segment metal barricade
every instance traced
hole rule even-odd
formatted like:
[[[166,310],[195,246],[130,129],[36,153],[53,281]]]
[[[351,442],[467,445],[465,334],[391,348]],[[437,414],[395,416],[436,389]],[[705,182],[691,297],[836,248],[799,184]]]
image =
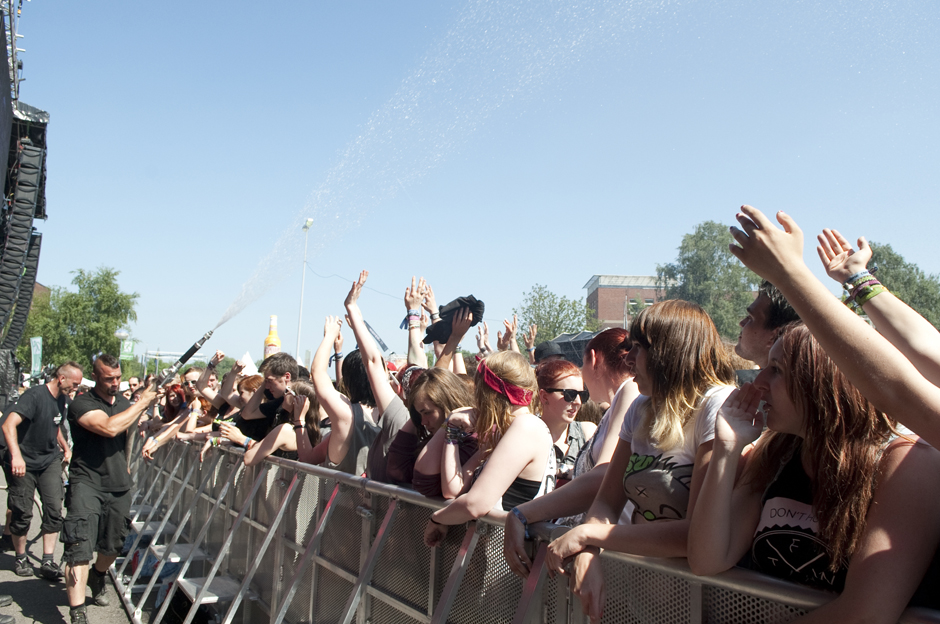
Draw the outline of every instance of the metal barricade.
[[[160,450],[150,466],[139,471],[139,507],[150,511],[142,516],[158,527],[149,550],[159,561],[156,574],[138,585],[140,570],[133,572],[120,558],[111,571],[133,622],[160,623],[175,592],[182,590],[194,601],[185,622],[191,621],[200,602],[214,601],[222,621],[286,623],[334,622],[367,624],[463,623],[566,624],[586,621],[564,578],[549,579],[542,564],[552,525],[535,525],[538,540],[532,574],[525,582],[511,573],[502,556],[503,527],[488,518],[452,528],[438,549],[425,548],[422,537],[430,514],[443,504],[410,490],[274,457],[253,468],[244,468],[240,449],[212,448],[200,464],[197,447],[176,441]],[[711,578],[692,575],[684,559],[656,559],[604,552],[602,556],[607,592],[604,623],[788,622],[831,599],[832,595],[737,568]],[[160,608],[145,614],[160,571],[174,557],[180,569]],[[940,623],[940,613],[908,609],[901,622]],[[194,577],[190,572],[200,555],[205,558],[204,576]]]

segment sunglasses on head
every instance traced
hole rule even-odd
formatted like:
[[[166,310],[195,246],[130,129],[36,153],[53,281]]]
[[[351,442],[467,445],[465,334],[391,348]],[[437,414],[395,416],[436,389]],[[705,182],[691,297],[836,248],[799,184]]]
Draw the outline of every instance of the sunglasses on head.
[[[558,392],[562,393],[563,399],[567,402],[573,402],[575,398],[580,396],[582,403],[589,401],[589,390],[584,390],[580,391],[572,389],[545,389],[545,391],[550,393],[554,392]]]

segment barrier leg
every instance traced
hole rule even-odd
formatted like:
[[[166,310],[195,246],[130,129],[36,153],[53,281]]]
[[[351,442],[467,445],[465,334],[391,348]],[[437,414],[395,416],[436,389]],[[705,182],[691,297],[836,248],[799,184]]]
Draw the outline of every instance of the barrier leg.
[[[203,540],[208,533],[210,525],[210,520],[215,514],[221,505],[237,476],[245,466],[238,457],[233,457],[232,467],[225,484],[218,495],[208,515],[205,523],[193,543],[191,552],[184,562],[176,579],[184,578],[193,560],[197,548],[199,548]],[[173,582],[156,617],[152,620],[150,624],[160,624],[178,587],[177,583]]]
[[[169,521],[170,516],[179,503],[185,490],[196,471],[198,463],[194,462],[184,478],[171,503],[164,514],[162,519],[154,535],[154,541],[161,535]],[[131,589],[134,585],[139,577],[143,569],[143,561],[141,561],[131,578],[130,582],[126,584],[124,590],[127,596],[130,597]],[[135,547],[131,549],[130,554],[136,550],[136,542]],[[138,537],[138,543],[143,534],[142,532]],[[176,527],[178,532],[180,527]],[[122,565],[122,570],[126,567]],[[132,557],[129,554],[128,559]],[[123,584],[123,577],[121,580]]]
[[[532,567],[523,587],[523,591],[511,624],[525,624],[538,621],[536,616],[542,603],[542,596],[548,572],[545,562],[547,554],[547,543],[541,542],[533,562]]]
[[[369,584],[379,556],[388,538],[390,531],[398,510],[398,500],[391,500],[381,526],[374,540],[365,562],[346,604],[342,624],[350,624],[355,615],[359,602],[363,595],[365,586]]]
[[[180,467],[185,456],[185,447],[184,447],[170,475],[167,479],[149,514],[129,551],[130,554],[136,551],[144,534],[144,530],[150,525],[158,511],[159,506],[169,489]],[[127,555],[117,571],[116,576],[122,577],[132,557]],[[139,517],[141,511],[134,515]],[[159,535],[154,534],[154,540]],[[154,483],[157,483],[155,478]]]
[[[454,603],[461,583],[469,565],[471,558],[479,540],[481,534],[487,530],[484,524],[473,521],[469,525],[461,546],[453,565],[440,599],[436,605],[431,620],[431,624],[444,624]]]
[[[134,609],[135,618],[140,618],[142,614],[142,608],[159,579],[160,574],[172,553],[173,549],[177,544],[180,536],[186,524],[192,515],[195,507],[195,503],[187,509],[166,549],[165,555],[161,559],[142,596],[139,602]],[[215,469],[219,462],[222,456],[217,453],[213,457],[206,473],[193,497],[193,501],[198,501],[204,492],[206,487],[213,477]]]
[[[308,543],[293,575],[287,591],[282,600],[273,624],[282,624],[288,609],[297,589],[307,564],[318,553],[320,543],[325,527],[335,508],[335,504],[340,492],[340,484],[337,483],[326,506],[323,510],[318,524]]]
[[[247,514],[258,491],[266,475],[266,470],[260,469],[250,492],[247,498],[226,537],[204,583],[196,595],[192,605],[184,620],[183,624],[191,624],[197,610],[209,589],[211,583],[218,571],[226,553],[230,547],[236,532],[242,521]]]
[[[279,526],[299,481],[299,473],[295,472],[287,490],[284,495],[279,509],[267,532],[258,552],[256,553],[251,565],[246,572],[241,585],[221,624],[231,624],[236,611],[249,587],[250,583],[254,576],[270,543],[279,530]]]

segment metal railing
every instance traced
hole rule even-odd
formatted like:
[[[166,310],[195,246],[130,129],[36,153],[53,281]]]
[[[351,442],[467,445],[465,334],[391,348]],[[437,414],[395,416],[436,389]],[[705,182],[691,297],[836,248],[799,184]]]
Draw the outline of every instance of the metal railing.
[[[443,505],[414,491],[274,457],[255,467],[245,467],[239,450],[212,448],[200,464],[196,446],[175,442],[160,450],[152,464],[135,464],[138,491],[134,525],[141,529],[131,551],[138,550],[146,534],[156,535],[149,551],[159,556],[156,572],[141,580],[141,564],[132,573],[129,556],[116,562],[111,573],[133,622],[161,622],[175,592],[183,590],[194,602],[185,622],[191,621],[200,602],[214,601],[223,622],[253,622],[466,623],[560,624],[585,622],[582,611],[565,578],[549,579],[542,564],[548,538],[560,528],[538,524],[532,575],[524,581],[511,573],[502,556],[503,527],[487,518],[452,528],[441,546],[431,550],[423,545],[423,533],[430,514]],[[607,592],[604,622],[766,622],[787,622],[832,599],[832,595],[738,568],[710,578],[692,575],[684,559],[656,559],[605,552],[602,556]],[[179,568],[161,605],[145,617],[144,608],[153,602],[160,572],[170,563]],[[902,622],[940,623],[940,612],[908,609]]]

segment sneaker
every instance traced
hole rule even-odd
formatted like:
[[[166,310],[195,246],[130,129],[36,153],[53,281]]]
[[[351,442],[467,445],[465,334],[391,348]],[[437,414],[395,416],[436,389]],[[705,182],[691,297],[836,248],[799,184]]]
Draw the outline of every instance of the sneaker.
[[[107,586],[106,573],[100,573],[92,566],[90,566],[87,584],[92,592],[92,597],[96,605],[104,607],[110,605],[110,599],[108,595]]]
[[[52,560],[43,560],[39,572],[42,577],[50,581],[57,581],[62,578],[64,574],[57,563]]]
[[[26,557],[15,557],[14,570],[17,575],[25,577],[30,576],[34,576],[33,568]]]
[[[10,552],[15,550],[11,534],[3,534],[0,537],[0,552]]]
[[[81,609],[70,610],[70,624],[88,624],[87,615],[83,606]]]

